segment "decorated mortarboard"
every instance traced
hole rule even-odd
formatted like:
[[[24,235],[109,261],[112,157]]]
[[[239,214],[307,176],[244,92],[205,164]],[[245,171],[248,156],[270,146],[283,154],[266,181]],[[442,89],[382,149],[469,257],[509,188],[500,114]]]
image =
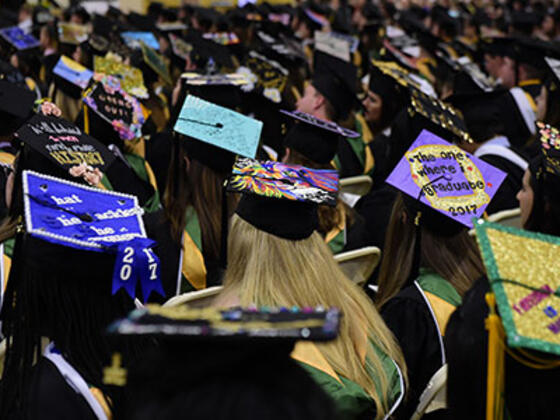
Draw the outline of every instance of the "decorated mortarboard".
[[[26,85],[25,77],[23,75],[20,71],[9,63],[5,61],[0,59],[0,80],[3,80],[21,87],[25,87]]]
[[[121,36],[125,42],[130,48],[134,48],[136,49],[141,47],[141,42],[147,45],[151,48],[155,50],[159,50],[160,46],[155,36],[152,32],[135,32],[127,31],[121,33]]]
[[[176,132],[203,142],[245,157],[255,157],[263,124],[259,121],[231,110],[206,101],[189,94],[183,104],[180,114],[174,127]]]
[[[79,88],[80,92],[88,86],[89,82],[93,76],[93,72],[75,61],[66,56],[62,55],[53,70],[53,73],[66,81]]]
[[[68,44],[77,45],[87,40],[89,36],[90,28],[86,25],[74,24],[76,23],[59,22],[58,25],[59,38],[60,42]]]
[[[83,99],[88,108],[92,110],[105,121],[112,126],[122,140],[131,140],[135,138],[139,138],[142,134],[141,129],[145,119],[141,106],[138,100],[127,93],[121,86],[119,80],[111,76],[100,74],[95,74],[94,79],[95,83],[87,90]]]
[[[105,74],[119,78],[122,89],[131,95],[143,99],[147,99],[149,95],[146,86],[145,86],[142,72],[137,68],[127,65],[115,57],[109,54],[105,57],[97,56],[94,57],[94,72]]]
[[[0,80],[0,135],[8,135],[14,132],[32,115],[34,103],[36,99],[35,94],[25,87],[14,84],[4,80]]]
[[[32,48],[39,47],[40,44],[38,40],[30,34],[26,34],[22,29],[17,26],[0,29],[0,36],[11,45],[18,50],[22,50]]]
[[[491,287],[494,293],[507,338],[508,347],[532,349],[560,356],[560,275],[557,261],[560,254],[560,238],[505,226],[499,224],[478,220],[475,224],[477,239]]]
[[[338,189],[338,172],[333,170],[316,170],[297,165],[288,165],[271,161],[261,161],[245,158],[238,158],[226,183],[227,191],[243,193],[236,212],[241,218],[258,229],[282,238],[292,240],[301,240],[309,237],[318,228],[317,205],[323,204],[332,206],[336,205]]]
[[[164,82],[171,85],[172,84],[172,80],[170,75],[168,66],[163,57],[152,48],[150,47],[141,40],[140,44],[143,57],[145,63],[156,73],[161,77]]]
[[[458,62],[460,66],[460,70],[464,72],[475,85],[484,92],[492,92],[498,87],[499,83],[495,80],[486,75],[480,68],[477,63],[471,61],[467,59],[463,60],[459,59]],[[457,78],[455,84],[458,85]]]
[[[284,146],[292,149],[296,151],[312,161],[321,164],[327,164],[333,160],[337,152],[340,138],[343,137],[355,138],[359,137],[359,133],[353,131],[342,127],[333,122],[319,119],[309,114],[299,111],[290,111],[280,110],[283,114],[293,118],[296,122],[289,130],[284,139]]]
[[[181,22],[175,21],[177,22],[167,22],[157,23],[156,25],[157,29],[164,32],[181,31],[185,30],[189,27],[187,25]]]
[[[286,69],[277,62],[270,59],[253,51],[250,51],[244,66],[240,66],[237,70],[237,74],[244,75],[250,82],[241,88],[247,92],[254,91],[261,94],[265,97],[273,102],[278,103],[282,102],[282,95],[288,81],[289,73]]]
[[[330,33],[319,31],[314,31],[314,46],[315,50],[328,54],[346,62],[350,62],[351,58],[351,51],[350,49],[351,45],[344,39],[334,36]]]
[[[194,340],[243,340],[247,339],[329,341],[337,337],[341,315],[339,310],[334,308],[326,309],[321,307],[313,308],[272,308],[258,307],[224,309],[214,308],[192,308],[185,306],[166,307],[152,304],[134,311],[126,318],[115,322],[108,328],[109,334],[130,335],[166,336]]]
[[[249,82],[245,76],[241,74],[235,73],[226,74],[206,75],[201,74],[192,72],[186,72],[181,75],[181,77],[188,85],[197,86],[219,85],[224,86],[224,85],[241,86],[246,84]]]
[[[548,124],[539,121],[536,126],[539,130],[539,137],[541,145],[542,161],[541,166],[545,172],[560,178],[560,130]],[[534,175],[538,178],[543,175],[538,173]]]
[[[41,115],[35,115],[30,119],[15,133],[18,139],[47,158],[55,164],[66,170],[83,163],[94,168],[104,171],[114,161],[115,156],[108,148],[92,137],[86,134],[75,125],[63,119]]]
[[[190,54],[193,50],[193,46],[178,36],[170,33],[169,37],[173,53],[178,57],[183,60],[187,60],[189,58]]]
[[[51,243],[81,250],[117,254],[114,268],[112,290],[113,295],[122,288],[133,298],[139,280],[144,300],[146,301],[153,290],[164,295],[160,277],[160,266],[158,258],[150,248],[156,243],[147,237],[141,216],[143,212],[135,196],[89,187],[30,171],[23,171],[23,182],[26,232],[32,236]]]
[[[372,60],[371,63],[374,69],[384,75],[389,77],[401,86],[407,88],[412,87],[425,93],[430,96],[436,96],[436,93],[431,85],[423,79],[407,70],[407,69],[392,61],[388,61]],[[373,80],[370,80],[370,84],[374,81]]]
[[[423,130],[386,180],[387,183],[402,191],[413,199],[467,227],[472,228],[472,217],[481,217],[491,200],[506,177],[505,173],[428,131]]]
[[[207,33],[203,34],[203,38],[206,39],[211,40],[221,45],[227,46],[231,45],[235,45],[240,43],[240,41],[236,34],[232,32],[219,32],[215,33]]]
[[[557,83],[560,83],[560,60],[550,57],[544,57],[545,61],[547,64]]]
[[[381,51],[381,56],[388,56],[395,59],[402,65],[409,69],[413,70],[417,70],[417,57],[411,56],[405,53],[398,48],[388,39],[383,39],[383,47]]]
[[[472,143],[473,141],[468,132],[465,124],[459,112],[451,106],[444,103],[438,99],[428,95],[416,89],[412,88],[410,90],[411,94],[410,101],[409,114],[413,117],[418,114],[440,128],[448,132],[453,136],[463,141]]]

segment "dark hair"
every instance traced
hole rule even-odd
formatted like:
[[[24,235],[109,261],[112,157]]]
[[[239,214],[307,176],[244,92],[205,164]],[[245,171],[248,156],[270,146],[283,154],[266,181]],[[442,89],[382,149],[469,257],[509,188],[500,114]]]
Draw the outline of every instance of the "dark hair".
[[[420,265],[431,269],[443,278],[450,282],[461,296],[469,289],[472,283],[484,273],[484,267],[474,239],[470,237],[466,228],[451,236],[442,236],[421,225],[420,261]],[[377,302],[380,307],[407,285],[407,280],[415,280],[410,278],[413,268],[416,249],[417,227],[412,217],[407,213],[402,193],[399,193],[394,204],[386,236],[384,252],[379,275],[379,292],[377,296]]]
[[[533,191],[533,203],[530,215],[524,225],[524,229],[556,236],[560,236],[560,177],[546,172],[541,166],[542,156],[531,162],[529,167],[530,177],[530,186]]]
[[[135,369],[129,369],[127,393],[130,397],[125,416],[126,420],[146,420],[156,418],[163,420],[174,420],[188,413],[188,418],[194,420],[239,420],[243,419],[290,420],[334,420],[335,416],[332,401],[297,362],[290,358],[288,352],[282,356],[275,355],[284,344],[278,343],[272,349],[251,348],[252,344],[238,344],[226,343],[213,345],[196,343],[181,344],[177,340],[173,343],[161,343],[161,347],[150,352]]]
[[[187,154],[183,147],[177,143],[181,140],[174,139],[173,154],[173,160],[169,170],[164,198],[164,206],[166,215],[171,223],[171,235],[179,244],[186,224],[186,211],[189,206],[194,207],[199,220],[203,246],[203,251],[205,258],[217,259],[220,257],[221,237],[223,183],[228,174],[217,172],[194,159],[189,160],[189,165],[186,161]],[[237,199],[236,195],[228,194],[228,213],[233,213]]]

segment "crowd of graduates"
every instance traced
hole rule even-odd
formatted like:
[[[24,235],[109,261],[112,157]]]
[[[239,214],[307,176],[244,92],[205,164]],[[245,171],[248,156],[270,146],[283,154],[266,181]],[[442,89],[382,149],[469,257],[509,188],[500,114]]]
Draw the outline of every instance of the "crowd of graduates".
[[[261,3],[169,6],[152,1],[144,14],[108,6],[103,14],[75,4],[64,10],[53,1],[32,5],[0,0],[0,358],[0,419],[293,419],[433,419],[542,420],[560,418],[555,398],[560,377],[560,121],[560,3],[546,0],[464,1],[312,0],[295,4]],[[337,261],[373,252],[381,255],[378,266],[357,282],[360,260],[344,267]]]

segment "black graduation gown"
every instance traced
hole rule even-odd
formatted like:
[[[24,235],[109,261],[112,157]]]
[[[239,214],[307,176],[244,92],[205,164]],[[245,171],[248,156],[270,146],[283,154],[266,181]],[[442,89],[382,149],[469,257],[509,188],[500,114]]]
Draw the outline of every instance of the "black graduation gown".
[[[36,365],[33,370],[29,392],[29,401],[27,405],[27,420],[97,420],[97,418],[88,404],[85,399],[71,388],[52,362],[46,358],[42,357]]]
[[[166,130],[151,136],[149,141],[146,142],[146,159],[149,163],[154,173],[159,191],[162,196],[165,191],[169,169],[171,161],[173,146],[173,136],[170,130]]]
[[[406,362],[409,381],[409,385],[407,389],[407,396],[399,414],[399,418],[409,419],[414,412],[418,404],[419,398],[433,375],[442,365],[442,353],[439,341],[439,333],[423,297],[413,285],[404,289],[396,296],[387,302],[381,309],[381,315],[389,328],[399,342]]]
[[[522,179],[525,172],[520,167],[505,158],[495,155],[485,155],[480,157],[480,159],[505,172],[507,176],[490,203],[486,209],[487,214],[492,214],[504,210],[514,209],[519,207],[519,203],[516,196],[522,186]]]

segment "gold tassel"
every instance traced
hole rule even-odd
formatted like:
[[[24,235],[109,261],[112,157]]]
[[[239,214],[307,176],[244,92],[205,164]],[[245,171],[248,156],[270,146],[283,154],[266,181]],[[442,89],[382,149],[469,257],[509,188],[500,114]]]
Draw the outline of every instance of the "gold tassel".
[[[489,308],[489,314],[485,321],[485,326],[488,331],[488,355],[487,378],[487,393],[486,420],[503,420],[504,410],[504,348],[503,339],[505,334],[501,320],[496,311],[496,301],[494,293],[487,293],[485,298]]]
[[[89,124],[88,109],[87,105],[84,104],[83,107],[83,112],[84,128],[84,132],[89,135]]]

